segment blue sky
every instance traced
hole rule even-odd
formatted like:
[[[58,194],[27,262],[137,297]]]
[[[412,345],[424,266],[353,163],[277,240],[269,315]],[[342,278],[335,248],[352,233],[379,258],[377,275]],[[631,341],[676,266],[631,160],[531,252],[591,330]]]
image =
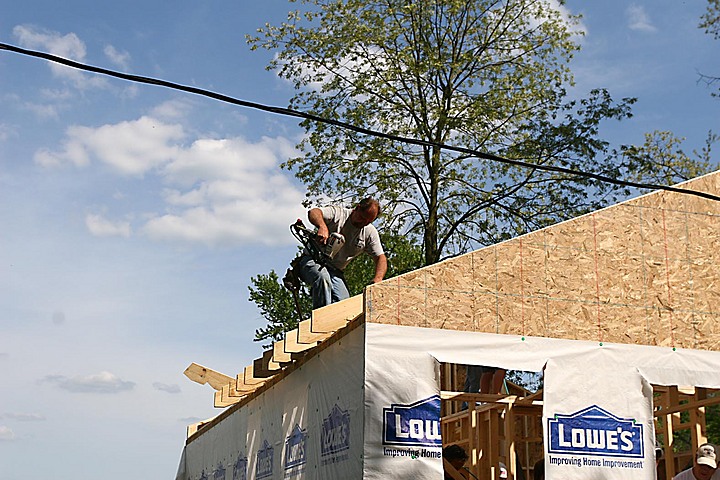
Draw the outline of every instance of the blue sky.
[[[282,273],[296,248],[287,226],[303,212],[304,187],[277,166],[291,155],[302,133],[294,120],[175,91],[84,73],[0,50],[0,405],[0,480],[122,478],[151,479],[174,477],[189,423],[216,415],[210,387],[191,383],[181,373],[193,361],[233,376],[262,352],[252,333],[265,323],[248,299],[249,277],[274,269]],[[102,4],[73,0],[62,2],[28,0],[6,4],[0,15],[0,42],[51,53],[98,66],[198,87],[256,102],[286,107],[293,88],[264,69],[272,53],[250,51],[243,38],[266,22],[279,23],[293,5],[286,1],[130,1]],[[632,120],[605,126],[604,134],[614,143],[641,143],[644,131],[669,130],[686,139],[686,149],[701,148],[708,129],[717,128],[720,104],[698,80],[698,71],[720,74],[719,43],[696,28],[705,2],[668,0],[590,2],[570,0],[565,8],[584,15],[583,49],[572,62],[579,94],[595,87],[607,87],[615,97],[638,96]]]

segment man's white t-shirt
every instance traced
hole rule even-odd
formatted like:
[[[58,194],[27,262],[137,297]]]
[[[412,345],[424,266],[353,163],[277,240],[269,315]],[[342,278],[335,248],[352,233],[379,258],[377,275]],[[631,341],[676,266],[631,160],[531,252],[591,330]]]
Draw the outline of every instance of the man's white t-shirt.
[[[331,263],[332,266],[339,270],[343,271],[350,261],[364,251],[374,258],[384,254],[379,235],[376,228],[371,224],[359,229],[349,221],[352,210],[336,206],[328,206],[320,209],[326,224],[330,233],[337,232],[344,236],[345,242],[340,251],[336,254]]]

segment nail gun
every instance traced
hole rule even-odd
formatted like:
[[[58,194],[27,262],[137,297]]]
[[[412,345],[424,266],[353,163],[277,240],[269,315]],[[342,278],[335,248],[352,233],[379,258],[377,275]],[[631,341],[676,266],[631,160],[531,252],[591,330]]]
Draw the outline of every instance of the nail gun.
[[[293,235],[303,246],[305,251],[310,255],[313,260],[323,268],[327,268],[330,262],[340,250],[345,243],[345,239],[342,234],[335,232],[331,233],[324,245],[318,239],[316,230],[308,229],[304,224],[302,220],[298,219],[295,223],[290,225],[290,230]],[[283,278],[283,285],[292,292],[299,321],[303,320],[299,299],[299,292],[301,285],[299,274],[299,261],[301,257],[296,257],[291,263],[290,267]]]
[[[293,235],[303,245],[314,261],[325,267],[336,255],[345,243],[345,239],[342,234],[335,232],[331,233],[324,245],[318,240],[316,230],[307,229],[301,219],[299,219],[289,227]]]

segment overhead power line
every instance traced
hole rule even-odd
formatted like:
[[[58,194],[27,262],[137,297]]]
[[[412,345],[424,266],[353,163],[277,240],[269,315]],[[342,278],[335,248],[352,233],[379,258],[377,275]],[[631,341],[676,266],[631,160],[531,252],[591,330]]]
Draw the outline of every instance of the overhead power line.
[[[0,49],[46,60],[74,68],[139,83],[155,85],[211,98],[228,103],[281,115],[295,117],[328,124],[367,135],[419,146],[433,147],[465,154],[479,158],[524,168],[569,175],[621,186],[653,190],[661,190],[692,195],[720,202],[720,196],[704,192],[664,185],[643,183],[622,180],[591,172],[576,170],[558,166],[533,164],[467,148],[429,141],[394,135],[361,127],[337,120],[321,117],[316,115],[287,108],[266,105],[235,98],[222,94],[199,88],[148,77],[129,74],[85,64],[47,53],[22,48],[0,42]]]

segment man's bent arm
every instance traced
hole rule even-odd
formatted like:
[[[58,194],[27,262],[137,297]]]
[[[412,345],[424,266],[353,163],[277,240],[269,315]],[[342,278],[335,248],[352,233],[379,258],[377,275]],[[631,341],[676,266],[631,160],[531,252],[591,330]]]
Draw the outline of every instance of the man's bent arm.
[[[372,283],[378,283],[382,281],[387,270],[387,262],[386,255],[382,254],[374,258],[375,266],[375,274]]]
[[[311,224],[318,228],[317,236],[320,241],[320,243],[325,244],[329,236],[329,230],[325,222],[321,209],[317,208],[312,208],[308,213],[308,218]]]

